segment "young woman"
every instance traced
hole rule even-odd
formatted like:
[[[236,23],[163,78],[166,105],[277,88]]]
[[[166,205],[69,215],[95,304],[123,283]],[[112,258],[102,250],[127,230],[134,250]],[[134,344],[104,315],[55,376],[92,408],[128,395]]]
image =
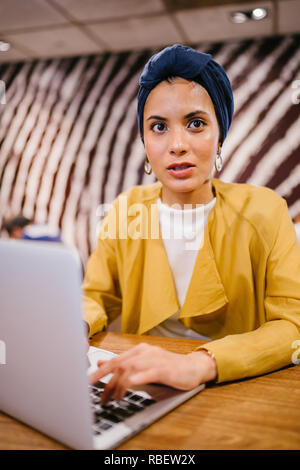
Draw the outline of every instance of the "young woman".
[[[106,328],[109,321],[122,313],[122,331],[126,333],[162,335],[205,339],[206,343],[190,354],[176,354],[142,343],[109,362],[99,363],[93,381],[109,373],[114,374],[105,391],[104,402],[111,397],[121,399],[127,387],[151,382],[162,383],[180,389],[188,389],[207,381],[223,382],[266,373],[290,364],[295,345],[300,338],[300,250],[285,201],[270,189],[241,184],[226,183],[212,177],[214,167],[219,171],[222,163],[221,149],[232,119],[233,101],[231,86],[223,68],[208,55],[179,44],[165,49],[150,59],[141,75],[138,99],[138,122],[146,153],[145,172],[154,172],[158,182],[150,185],[137,186],[119,196],[107,216],[100,232],[97,247],[90,258],[84,281],[85,318],[91,335]]]

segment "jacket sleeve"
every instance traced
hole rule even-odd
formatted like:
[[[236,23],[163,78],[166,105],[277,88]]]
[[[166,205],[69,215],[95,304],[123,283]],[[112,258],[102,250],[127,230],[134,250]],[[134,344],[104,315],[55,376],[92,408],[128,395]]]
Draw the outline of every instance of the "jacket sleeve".
[[[83,282],[83,300],[84,320],[88,323],[90,330],[90,336],[107,328],[108,323],[118,316],[121,312],[122,304],[122,299],[119,281],[119,277],[116,250],[116,239],[110,238],[105,235],[105,228],[115,213],[113,208],[104,220],[99,235],[96,249],[94,250],[89,259]]]
[[[253,331],[229,336],[207,343],[203,347],[212,352],[215,356],[218,368],[218,382],[230,381],[263,374],[279,369],[292,363],[295,355],[295,348],[299,345],[300,333],[300,247],[297,242],[294,228],[285,201],[280,198],[278,210],[276,212],[277,228],[274,235],[267,262],[264,307],[265,305],[265,323]]]

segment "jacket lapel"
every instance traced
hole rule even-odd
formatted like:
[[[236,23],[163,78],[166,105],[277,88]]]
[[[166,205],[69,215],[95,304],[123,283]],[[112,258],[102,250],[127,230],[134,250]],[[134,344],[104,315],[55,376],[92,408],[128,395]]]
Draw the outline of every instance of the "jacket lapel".
[[[144,272],[142,284],[142,294],[140,322],[138,334],[142,334],[151,329],[177,312],[180,308],[172,273],[169,264],[166,252],[163,243],[160,230],[158,230],[158,237],[145,240],[145,257]],[[152,219],[153,226],[159,226],[159,215],[156,201],[152,201]]]
[[[220,309],[229,302],[228,300],[218,271],[209,237],[209,225],[207,224],[205,228],[203,245],[200,249],[197,256],[192,276],[184,303],[179,318],[193,317],[195,316],[208,314]]]

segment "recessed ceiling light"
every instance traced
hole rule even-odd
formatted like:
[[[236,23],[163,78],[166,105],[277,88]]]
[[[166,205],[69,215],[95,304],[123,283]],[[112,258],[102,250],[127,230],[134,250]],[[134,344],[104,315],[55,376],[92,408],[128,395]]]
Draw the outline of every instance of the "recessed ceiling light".
[[[237,11],[236,12],[232,12],[230,16],[231,16],[232,23],[233,22],[239,24],[241,24],[247,21],[248,18],[247,17],[246,13]]]
[[[256,8],[252,11],[252,15],[251,15],[254,20],[261,20],[267,17],[268,13],[267,9],[263,8]]]
[[[264,8],[256,8],[252,10],[242,11],[234,11],[230,13],[230,18],[233,23],[240,24],[244,23],[249,20],[254,20],[258,21],[263,19],[267,17],[268,15],[268,9]]]
[[[0,41],[0,52],[7,52],[10,48],[10,44],[6,42],[2,41]]]

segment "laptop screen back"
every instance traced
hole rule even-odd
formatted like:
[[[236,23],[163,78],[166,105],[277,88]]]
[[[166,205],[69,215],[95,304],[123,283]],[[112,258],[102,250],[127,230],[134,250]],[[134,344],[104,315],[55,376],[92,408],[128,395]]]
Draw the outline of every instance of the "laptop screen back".
[[[80,260],[75,250],[60,245],[37,242],[5,240],[0,242],[0,338],[5,354],[5,364],[0,362],[0,409],[10,415],[73,448],[89,449],[93,447],[91,410],[89,403],[86,352],[81,307],[81,267]]]

